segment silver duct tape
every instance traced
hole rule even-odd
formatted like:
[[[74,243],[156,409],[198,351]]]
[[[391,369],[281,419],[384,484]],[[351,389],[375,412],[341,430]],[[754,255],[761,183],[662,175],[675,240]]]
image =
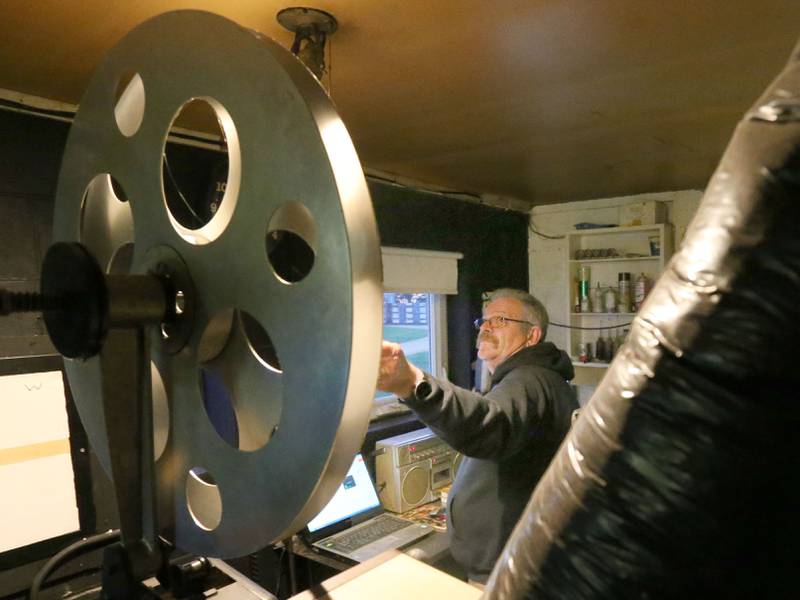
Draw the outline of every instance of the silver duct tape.
[[[787,66],[742,120],[713,177],[683,242],[637,316],[629,338],[541,480],[494,569],[484,598],[679,597],[722,589],[740,598],[766,585],[778,590],[790,570],[771,549],[772,565],[760,564],[756,532],[770,511],[780,507],[796,470],[783,469],[781,448],[793,453],[781,422],[797,422],[796,342],[800,337],[800,204],[800,124],[797,109],[800,92],[800,45]],[[772,520],[766,536],[794,543],[783,551],[796,557],[796,520],[788,522],[784,535]],[[762,509],[758,499],[768,488],[772,505]],[[734,514],[755,521],[731,522]]]
[[[165,261],[179,271],[195,315],[181,350],[157,339],[150,350],[156,380],[156,482],[160,531],[184,550],[214,557],[242,556],[297,531],[327,503],[344,476],[366,432],[380,353],[382,280],[378,234],[368,190],[351,139],[323,89],[299,61],[279,44],[218,16],[197,10],[162,14],[136,27],[112,49],[88,85],[68,138],[56,197],[54,241],[82,241],[102,264],[112,269],[117,252],[132,253],[130,273],[142,273]],[[199,97],[213,106],[226,137],[229,161],[227,191],[214,218],[199,230],[186,229],[168,210],[162,184],[162,153],[171,123],[184,104]],[[110,452],[105,435],[98,360],[67,361],[67,374],[92,446],[108,473]],[[313,267],[303,279],[289,284],[273,270],[265,250],[268,225],[276,214],[280,229],[300,235],[313,249]],[[200,369],[205,367],[227,385],[234,402],[241,445],[233,447],[217,433],[205,409]],[[270,335],[281,369],[268,368],[255,351],[240,314],[246,313]],[[136,73],[122,95],[115,94],[123,73]],[[120,212],[118,188],[123,188],[129,210]],[[208,351],[209,339],[218,344]]]

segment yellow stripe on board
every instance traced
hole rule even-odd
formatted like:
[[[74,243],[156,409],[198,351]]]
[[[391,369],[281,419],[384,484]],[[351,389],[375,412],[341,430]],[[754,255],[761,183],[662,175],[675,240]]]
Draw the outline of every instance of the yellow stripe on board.
[[[69,438],[62,439],[10,448],[0,449],[0,466],[18,463],[31,460],[63,454],[68,454],[70,451]]]

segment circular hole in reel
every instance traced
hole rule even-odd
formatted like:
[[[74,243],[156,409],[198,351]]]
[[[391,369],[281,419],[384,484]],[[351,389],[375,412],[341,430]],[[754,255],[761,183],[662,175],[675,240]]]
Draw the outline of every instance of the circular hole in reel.
[[[182,106],[172,121],[162,153],[162,190],[170,222],[181,237],[191,244],[202,245],[211,242],[220,236],[230,222],[237,202],[241,171],[240,151],[238,137],[233,121],[226,109],[215,99],[204,97],[190,100]],[[192,139],[192,147],[177,142],[188,138]]]
[[[251,351],[258,361],[269,370],[278,373],[282,372],[281,366],[273,343],[269,336],[262,326],[251,316],[246,312],[238,312],[240,319],[244,334],[248,341]]]
[[[208,363],[216,359],[225,347],[231,334],[235,313],[234,309],[226,309],[215,314],[209,320],[200,338],[197,351],[197,355],[198,361],[202,364]]]
[[[185,293],[181,290],[177,290],[175,294],[174,311],[176,315],[181,315],[185,312],[186,308],[186,298]]]
[[[316,250],[316,226],[313,216],[306,206],[298,202],[291,202],[282,205],[273,213],[268,224],[266,238],[266,250],[268,259],[276,276],[282,283],[293,284],[303,280],[311,271],[314,265]]]
[[[114,251],[110,260],[107,271],[110,274],[129,274],[132,267],[134,251],[135,247],[133,242],[126,242]]]
[[[266,445],[277,430],[282,410],[282,370],[276,349],[267,332],[253,316],[243,311],[228,309],[217,314],[210,320],[201,337],[198,349],[203,404],[213,428],[226,443],[242,451],[255,451]]]
[[[151,361],[151,378],[153,421],[154,459],[158,460],[164,452],[168,441],[170,420],[166,390],[159,370],[155,363]]]
[[[218,527],[222,517],[222,503],[220,491],[212,474],[202,467],[194,467],[189,471],[186,481],[186,498],[189,511],[197,526],[207,531],[212,531]]]
[[[130,269],[133,253],[134,227],[132,210],[126,194],[121,184],[106,172],[94,177],[85,190],[82,201],[80,216],[80,240],[97,260],[102,269],[109,273],[127,273]]]
[[[119,130],[125,137],[131,137],[138,131],[142,123],[145,109],[145,91],[144,84],[139,74],[132,70],[126,70],[119,79],[114,98],[114,117]]]

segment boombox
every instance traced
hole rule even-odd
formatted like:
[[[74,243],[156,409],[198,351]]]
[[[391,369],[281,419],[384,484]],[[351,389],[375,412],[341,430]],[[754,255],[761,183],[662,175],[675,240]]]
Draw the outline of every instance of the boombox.
[[[462,456],[446,444],[429,429],[425,428],[382,440],[376,442],[376,477],[381,503],[385,509],[395,512],[403,512],[439,498],[441,489],[452,483]]]

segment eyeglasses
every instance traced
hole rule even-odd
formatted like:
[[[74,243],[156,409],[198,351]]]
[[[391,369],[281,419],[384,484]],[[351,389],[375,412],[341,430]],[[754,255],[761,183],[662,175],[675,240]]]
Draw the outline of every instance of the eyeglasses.
[[[524,323],[534,327],[536,324],[523,320],[514,319],[499,315],[498,315],[487,318],[479,318],[474,321],[475,328],[479,330],[484,323],[488,323],[492,329],[499,329],[505,327],[508,322]]]

